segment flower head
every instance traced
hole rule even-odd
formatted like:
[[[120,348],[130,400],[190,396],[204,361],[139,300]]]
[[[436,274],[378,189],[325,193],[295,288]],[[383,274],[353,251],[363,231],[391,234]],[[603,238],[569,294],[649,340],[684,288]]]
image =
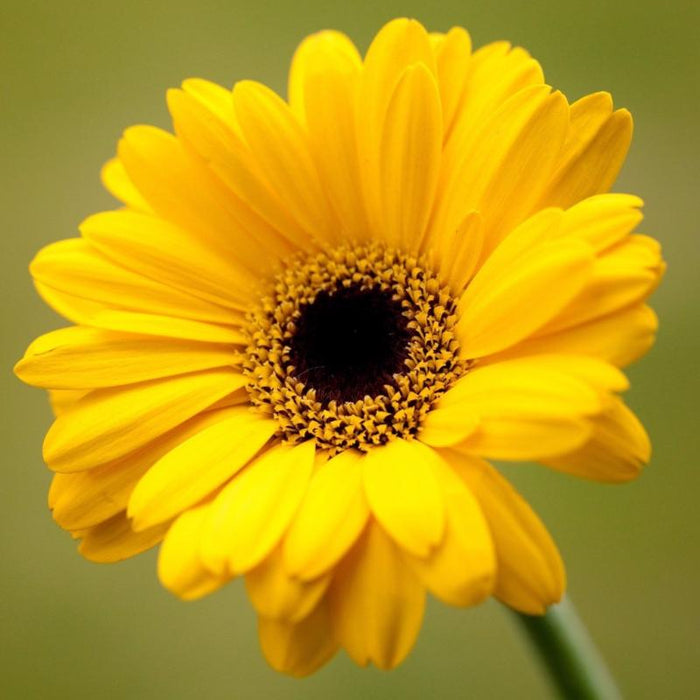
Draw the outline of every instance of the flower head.
[[[463,28],[430,36],[418,22],[399,19],[381,29],[363,60],[347,37],[328,30],[305,39],[292,60],[288,103],[261,84],[244,80],[231,91],[197,78],[167,93],[175,134],[144,125],[128,129],[103,173],[104,184],[125,206],[90,217],[81,225],[81,236],[44,247],[30,266],[38,292],[73,325],[37,338],[15,370],[25,382],[50,389],[56,418],[45,439],[44,457],[55,474],[49,500],[56,522],[82,540],[80,550],[89,560],[120,561],[160,543],[158,570],[163,585],[184,599],[199,598],[241,575],[260,618],[260,642],[272,667],[299,676],[315,671],[342,646],[356,662],[391,669],[409,653],[421,625],[426,591],[452,606],[471,606],[493,595],[516,610],[537,614],[561,598],[566,580],[558,551],[538,517],[485,459],[538,461],[562,472],[610,483],[632,480],[649,457],[649,442],[641,425],[618,396],[628,385],[620,369],[642,355],[653,342],[656,318],[645,302],[664,270],[657,242],[633,231],[641,219],[639,198],[608,192],[625,157],[633,127],[628,111],[613,111],[610,95],[598,92],[572,103],[545,84],[540,66],[524,50],[499,42],[474,51]]]

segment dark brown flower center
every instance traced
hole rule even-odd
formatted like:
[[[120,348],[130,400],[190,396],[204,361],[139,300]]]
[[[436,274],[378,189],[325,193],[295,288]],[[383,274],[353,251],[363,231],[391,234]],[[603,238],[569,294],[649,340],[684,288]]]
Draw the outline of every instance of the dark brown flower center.
[[[319,293],[312,302],[301,307],[294,334],[290,340],[290,363],[294,368],[293,375],[308,387],[316,390],[317,399],[324,405],[334,400],[340,403],[351,402],[385,393],[385,387],[395,385],[394,375],[405,370],[405,361],[408,356],[411,333],[400,301],[394,298],[391,291],[377,288],[363,289],[357,285]]]

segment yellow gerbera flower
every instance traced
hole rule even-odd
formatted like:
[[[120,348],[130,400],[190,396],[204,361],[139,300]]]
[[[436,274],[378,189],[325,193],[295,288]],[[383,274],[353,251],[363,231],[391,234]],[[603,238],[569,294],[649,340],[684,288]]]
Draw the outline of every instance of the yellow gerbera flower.
[[[607,482],[632,480],[649,457],[650,444],[640,423],[617,395],[629,385],[619,369],[641,356],[653,342],[657,319],[645,303],[664,269],[656,241],[632,232],[641,219],[637,196],[607,193],[624,159],[632,134],[632,117],[600,92],[571,103],[544,83],[541,67],[524,50],[500,42],[472,52],[468,34],[461,28],[430,36],[419,23],[400,18],[381,29],[363,60],[347,36],[328,30],[305,39],[293,58],[287,103],[261,84],[244,80],[231,91],[197,78],[167,93],[176,135],[145,125],[128,129],[103,173],[104,183],[125,207],[90,217],[81,226],[81,237],[48,245],[30,265],[38,290],[47,303],[75,324],[34,341],[15,371],[27,383],[50,389],[57,418],[45,438],[44,457],[55,473],[49,502],[58,523],[81,539],[80,552],[90,560],[111,563],[161,543],[158,571],[164,585],[183,599],[197,599],[242,574],[259,617],[261,646],[272,667],[296,675],[310,674],[343,647],[357,663],[394,668],[410,651],[422,622],[426,590],[450,605],[470,606],[492,595],[517,610],[538,615],[562,596],[566,579],[558,551],[538,517],[485,459],[539,461],[559,471]]]

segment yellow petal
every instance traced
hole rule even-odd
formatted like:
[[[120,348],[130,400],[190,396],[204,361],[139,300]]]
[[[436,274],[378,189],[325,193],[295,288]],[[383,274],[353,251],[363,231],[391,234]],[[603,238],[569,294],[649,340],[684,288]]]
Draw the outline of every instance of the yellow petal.
[[[590,436],[592,429],[588,421],[578,418],[566,418],[544,415],[538,416],[528,415],[516,419],[509,417],[490,417],[482,423],[482,427],[463,441],[458,447],[466,453],[481,455],[494,459],[513,461],[529,461],[540,460],[566,452],[583,444]]]
[[[563,564],[556,546],[538,517],[527,504],[498,472],[485,462],[473,459],[465,459],[450,451],[449,459],[476,497],[488,521],[496,549],[498,564],[498,577],[495,594],[502,602],[526,614],[543,614],[548,606],[559,601],[563,595],[566,583]]]
[[[95,214],[84,221],[80,227],[82,235],[107,257],[126,268],[162,283],[214,303],[235,308],[245,308],[252,298],[251,280],[248,273],[235,264],[235,259],[221,250],[216,249],[180,228],[157,217],[130,211],[112,211]]]
[[[106,330],[110,330],[169,338],[188,340],[206,343],[220,343],[238,345],[245,345],[249,340],[246,334],[236,327],[213,324],[190,320],[150,314],[143,314],[126,311],[105,309],[99,311],[88,319],[89,325]]]
[[[501,244],[509,250],[514,247],[513,255],[495,255],[479,271],[460,299],[460,317],[457,328],[461,353],[467,358],[478,358],[500,351],[522,340],[543,326],[571,303],[591,277],[594,259],[590,247],[584,242],[566,238],[543,243],[523,253],[517,244],[519,238],[517,230]]]
[[[86,559],[98,563],[113,563],[129,558],[147,550],[159,543],[163,539],[170,523],[164,523],[152,528],[139,532],[132,531],[130,522],[125,513],[121,512],[108,520],[81,533],[82,541],[79,547],[79,551]]]
[[[268,182],[282,202],[307,231],[321,239],[333,236],[336,224],[321,184],[305,135],[286,103],[264,85],[251,81],[243,81],[236,85],[233,92],[234,108],[243,135]]]
[[[437,70],[434,56],[428,35],[420,23],[414,20],[400,18],[387,23],[375,37],[367,52],[359,86],[357,105],[357,132],[364,194],[370,222],[374,231],[381,231],[382,218],[381,193],[381,168],[380,147],[389,101],[401,76],[408,67],[417,64],[423,64],[435,77]]]
[[[380,146],[380,174],[383,220],[382,235],[390,245],[406,250],[416,250],[427,224],[438,182],[442,144],[442,113],[438,88],[434,76],[424,64],[414,64],[402,73],[389,101]]]
[[[584,355],[579,355],[559,353],[541,353],[535,358],[531,358],[536,365],[581,381],[589,387],[594,389],[603,394],[607,394],[611,392],[625,392],[629,387],[629,380],[621,371],[611,364],[600,359]],[[592,403],[589,410],[593,412],[597,411],[597,405]]]
[[[537,355],[543,353],[584,354],[597,357],[616,366],[625,367],[646,353],[653,344],[658,326],[658,320],[655,313],[647,306],[638,304],[600,318],[562,330],[543,335],[538,335],[519,344],[507,351],[506,356]]]
[[[54,518],[62,528],[70,530],[79,530],[92,527],[126,509],[129,495],[138,480],[156,460],[148,459],[152,450],[146,450],[143,459],[140,453],[135,454],[133,458],[128,457],[115,463],[111,463],[83,472],[68,474],[56,473],[53,477],[49,494],[49,502]]]
[[[408,66],[418,63],[424,63],[435,76],[437,69],[435,59],[427,32],[417,20],[404,18],[397,18],[384,25],[374,38],[367,52],[365,59],[362,93],[364,98],[369,100],[373,108],[379,108],[382,102],[386,107],[388,99],[400,76]]]
[[[598,252],[602,252],[627,236],[643,218],[640,209],[644,203],[636,196],[624,194],[600,194],[586,199],[565,211],[562,221],[562,235],[570,235],[584,240]]]
[[[308,81],[315,76],[326,73],[339,77],[358,74],[362,64],[362,59],[351,39],[341,32],[330,30],[324,30],[306,37],[297,48],[292,59],[288,81],[288,97],[290,107],[302,124],[307,124],[312,115],[307,109],[307,101],[310,96]]]
[[[136,335],[130,335],[77,326],[73,326],[43,335],[29,346],[23,359],[15,367],[15,372],[22,381],[37,386],[52,388],[88,389],[116,386],[219,367],[232,366],[237,363],[237,353],[219,344],[208,345]]]
[[[291,108],[306,126],[309,144],[327,195],[336,213],[339,225],[337,233],[341,237],[358,240],[367,238],[367,222],[362,195],[359,158],[356,139],[355,110],[355,99],[362,62],[357,50],[349,39],[339,32],[324,31],[310,36],[301,43],[294,56],[289,79],[289,95]]]
[[[541,206],[569,206],[587,197],[610,190],[624,161],[631,141],[633,128],[631,114],[626,110],[612,111],[612,101],[608,93],[595,93],[579,100],[571,106],[569,131],[552,178],[541,201]]]
[[[400,664],[412,648],[421,626],[425,603],[425,592],[422,585],[404,561],[395,544],[376,523],[370,522],[365,534],[340,564],[329,591],[329,602],[334,635],[356,664],[364,666],[370,662],[382,669],[388,670]]]
[[[263,447],[277,429],[275,423],[252,412],[246,407],[235,407],[221,412],[219,419],[170,451],[155,464],[138,483],[129,500],[128,513],[133,519],[135,529],[142,529],[171,518],[211,493],[247,464],[250,459]]]
[[[480,374],[484,369],[475,369],[476,377],[462,380],[442,401],[440,405],[427,415],[421,427],[420,439],[427,444],[440,447],[462,442],[471,436],[480,441],[479,430],[483,421],[483,431],[490,432],[492,420],[513,420],[519,410],[526,424],[536,416],[549,424],[545,415],[548,411],[558,418],[568,414],[577,426],[576,417],[594,413],[601,408],[601,400],[595,398],[594,390],[602,394],[627,390],[629,383],[625,376],[613,366],[596,358],[581,355],[551,354],[541,353],[534,357],[530,357],[531,363],[526,365],[511,365],[511,369],[515,368],[515,374],[503,369],[504,359],[489,366],[502,368],[491,373]],[[558,388],[548,387],[546,383],[556,384]],[[530,384],[530,378],[542,385]],[[525,356],[512,353],[512,358]],[[518,377],[519,370],[525,374]],[[540,369],[544,369],[544,374],[540,375]]]
[[[477,367],[471,370],[454,385],[441,399],[440,407],[459,405],[463,407],[470,406],[482,416],[500,409],[502,414],[514,413],[518,411],[549,412],[558,415],[589,415],[599,412],[601,406],[598,393],[591,384],[588,374],[600,370],[602,378],[616,386],[623,381],[619,372],[605,363],[585,357],[569,356],[553,356],[519,358]]]
[[[304,581],[291,577],[285,568],[281,549],[278,547],[258,566],[246,574],[245,579],[247,591],[251,601],[259,615],[269,619],[282,620],[291,623],[297,623],[313,612],[326,590],[330,581],[330,574],[311,581]]]
[[[490,252],[512,229],[532,212],[551,174],[552,168],[563,142],[568,119],[568,107],[561,93],[550,94],[548,87],[538,86],[520,91],[508,100],[484,123],[473,137],[473,141],[460,152],[459,161],[451,164],[446,153],[447,169],[440,188],[440,199],[431,224],[432,238],[457,227],[468,211],[480,210],[487,232],[485,252]]]
[[[535,85],[542,85],[544,81],[541,66],[525,50],[519,47],[513,48],[508,42],[500,41],[483,46],[474,53],[469,61],[466,79],[465,93],[459,103],[446,147],[448,159],[464,151],[485,120],[513,95],[527,87]]]
[[[78,402],[68,411],[57,418],[47,434],[44,443],[44,457],[48,465],[56,471],[72,472],[91,468],[126,455],[160,436],[200,412],[245,383],[244,377],[233,372],[218,370],[147,382],[127,387],[110,388],[93,391]]]
[[[84,397],[89,392],[81,390],[48,390],[49,400],[53,414],[56,417],[65,412],[80,399]]]
[[[119,159],[115,157],[106,162],[101,171],[101,179],[106,189],[116,198],[122,202],[132,210],[146,212],[150,212],[151,208],[129,178],[123,165]]]
[[[454,425],[454,431],[450,438],[445,428],[443,439],[431,441],[437,445],[459,444],[464,451],[499,459],[518,460],[537,459],[569,451],[581,445],[590,436],[591,428],[588,417],[601,411],[603,404],[598,387],[592,385],[585,373],[597,371],[588,367],[587,358],[582,358],[581,367],[576,366],[577,358],[571,358],[571,363],[550,361],[546,358],[530,357],[500,362],[471,370],[444,395],[435,411],[441,426]],[[605,377],[620,378],[609,367]],[[460,428],[460,416],[468,415],[464,428]],[[475,430],[470,416],[476,416],[479,424]]]
[[[280,540],[298,507],[303,496],[313,467],[315,447],[311,440],[292,447],[283,443],[271,448],[257,459],[240,475],[224,488],[215,501],[207,526],[202,553],[207,564],[215,571],[227,567],[235,573],[243,573],[257,566],[271,551]]]
[[[207,164],[224,188],[226,205],[239,223],[239,227],[259,242],[269,241],[280,254],[294,244],[305,246],[308,235],[288,212],[266,182],[260,169],[243,138],[234,109],[232,92],[201,79],[185,80],[181,90],[170,90],[167,95],[169,107],[177,134],[182,141],[192,147]]]
[[[377,519],[388,533],[406,550],[418,556],[426,556],[442,539],[445,522],[445,506],[434,472],[434,463],[438,458],[430,448],[417,441],[396,439],[385,445],[372,448],[364,459],[364,483],[369,506]]]
[[[104,309],[120,309],[218,323],[229,323],[236,320],[234,312],[125,269],[107,259],[84,239],[67,239],[50,245],[42,249],[31,263],[30,271],[41,292],[44,287],[49,294],[43,294],[46,301],[60,313],[76,323],[89,323],[96,313]],[[54,302],[55,294],[59,298]]]
[[[183,144],[174,136],[152,126],[135,126],[126,130],[118,146],[119,157],[131,178],[158,215],[219,249],[227,250],[233,260],[239,264],[241,276],[246,270],[252,284],[259,274],[270,274],[278,258],[276,254],[283,255],[285,251],[277,249],[271,245],[265,246],[256,235],[231,236],[231,231],[241,231],[242,227],[239,213],[229,200],[228,191],[203,162],[190,155]]]
[[[205,568],[198,554],[204,522],[207,516],[210,503],[187,511],[178,517],[170,527],[160,548],[158,559],[158,576],[163,586],[184,600],[195,600],[216,590],[226,583],[231,577],[215,575]]]
[[[542,462],[558,470],[592,480],[611,483],[621,483],[629,481],[637,477],[642,467],[649,461],[651,454],[651,444],[645,430],[637,418],[621,400],[615,398],[609,408],[593,420],[593,433],[591,439],[576,451]]]
[[[435,551],[426,558],[407,557],[409,562],[429,591],[438,598],[449,605],[470,606],[481,602],[491,594],[496,579],[496,558],[489,528],[478,503],[464,483],[454,473],[448,459],[436,462],[436,469],[446,506],[446,531],[442,542]]]
[[[433,450],[419,442],[396,439],[380,447],[372,448],[364,460],[364,480],[368,503],[374,515],[388,533],[405,549],[418,556],[425,556],[441,541],[445,525],[445,507],[434,472],[434,464],[437,458]]]
[[[285,567],[290,574],[306,580],[319,576],[335,564],[353,544],[366,524],[369,513],[362,482],[363,465],[361,455],[349,449],[338,454],[315,472],[309,484],[308,490],[284,540],[284,551]]]
[[[54,518],[64,529],[75,530],[91,527],[126,509],[131,493],[139,480],[161,457],[196,433],[220,419],[220,411],[208,410],[136,451],[117,460],[85,471],[67,474],[55,474],[49,491],[49,502]]]
[[[657,288],[665,269],[658,242],[646,236],[634,234],[607,250],[594,264],[590,281],[581,292],[561,313],[542,328],[542,333],[547,334],[587,322],[614,313],[643,301]]]
[[[296,624],[259,617],[258,625],[259,637],[263,654],[272,668],[295,677],[303,677],[311,674],[330,660],[339,648],[332,636],[327,606],[319,605],[309,617]]]
[[[564,218],[564,213],[561,209],[553,208],[547,208],[539,211],[518,225],[488,256],[481,266],[479,272],[484,274],[480,280],[474,280],[472,287],[478,288],[486,283],[484,276],[488,273],[492,275],[498,270],[504,273],[509,273],[521,267],[521,261],[532,251],[557,241],[563,236],[562,229]]]
[[[184,91],[195,98],[200,104],[206,108],[210,116],[210,126],[211,130],[217,130],[223,127],[233,130],[238,130],[232,98],[232,91],[213,82],[199,78],[191,78],[183,81],[182,86]]]
[[[455,297],[459,297],[472,279],[476,270],[481,257],[484,233],[480,215],[476,212],[469,212],[454,233],[448,232],[433,242],[433,247],[429,253],[435,261],[435,266],[438,270],[441,281],[449,286]]]
[[[469,76],[471,52],[471,40],[469,35],[462,27],[452,27],[435,48],[438,80],[443,113],[443,124],[446,140],[449,135],[459,107],[464,98]]]
[[[455,410],[449,407],[441,408],[439,407],[431,410],[422,422],[418,436],[421,441],[428,445],[437,447],[461,442],[478,429],[480,419],[477,409],[466,407]]]

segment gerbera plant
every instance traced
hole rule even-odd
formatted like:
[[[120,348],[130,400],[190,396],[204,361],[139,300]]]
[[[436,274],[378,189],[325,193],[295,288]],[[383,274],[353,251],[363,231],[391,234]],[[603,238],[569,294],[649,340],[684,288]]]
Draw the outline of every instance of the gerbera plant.
[[[292,60],[287,101],[257,82],[241,81],[231,90],[196,78],[167,93],[175,133],[148,126],[129,127],[103,171],[104,184],[124,206],[86,219],[78,237],[48,245],[30,265],[37,289],[48,304],[74,324],[36,339],[15,369],[24,382],[49,389],[56,418],[45,439],[44,458],[55,474],[48,499],[56,522],[81,540],[80,552],[91,561],[114,562],[159,545],[158,574],[165,587],[183,599],[200,598],[241,575],[257,613],[262,650],[273,668],[295,675],[309,674],[342,648],[358,663],[392,669],[408,655],[421,625],[427,592],[453,606],[472,606],[493,595],[516,611],[537,617],[562,598],[566,578],[558,550],[536,515],[487,460],[537,461],[561,472],[609,483],[634,479],[651,452],[646,432],[619,396],[629,385],[621,369],[642,355],[653,343],[657,322],[646,302],[664,269],[657,242],[636,232],[642,201],[631,194],[608,194],[631,142],[632,119],[602,92],[571,102],[545,83],[540,65],[524,50],[500,41],[473,52],[466,30],[431,35],[417,22],[399,18],[381,29],[363,59],[347,36],[328,30],[305,39]]]

